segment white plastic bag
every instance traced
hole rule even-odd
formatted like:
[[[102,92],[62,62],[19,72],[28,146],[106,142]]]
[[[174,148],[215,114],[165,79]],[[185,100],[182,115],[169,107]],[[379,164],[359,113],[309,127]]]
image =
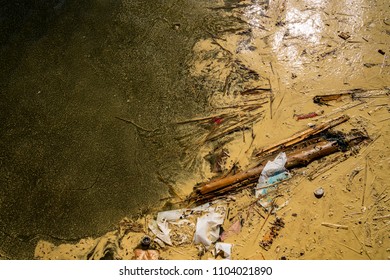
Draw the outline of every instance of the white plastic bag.
[[[201,243],[208,249],[210,245],[214,242],[218,240],[219,236],[220,228],[224,220],[224,216],[216,212],[210,212],[197,219],[196,229],[194,239],[194,243],[197,244]]]
[[[164,221],[160,222],[153,220],[149,223],[149,228],[157,238],[158,238],[168,245],[172,246],[172,242],[170,236],[170,230],[168,227],[168,222]]]
[[[287,157],[285,153],[281,151],[278,155],[273,161],[268,161],[266,165],[263,169],[259,179],[258,184],[264,184],[267,180],[268,178],[273,176],[276,174],[286,171],[285,167],[284,167],[287,161]]]

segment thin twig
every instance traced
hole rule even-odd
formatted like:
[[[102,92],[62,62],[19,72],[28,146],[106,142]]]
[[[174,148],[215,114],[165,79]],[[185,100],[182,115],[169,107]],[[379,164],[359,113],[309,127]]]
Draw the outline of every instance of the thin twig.
[[[274,98],[272,94],[269,96],[270,100],[269,103],[270,101],[270,119],[272,119],[273,113],[272,109]]]
[[[327,227],[337,229],[341,229],[348,230],[348,226],[343,225],[335,224],[324,222],[322,222],[321,225]]]
[[[308,175],[308,179],[312,181],[313,180],[317,178],[317,177],[334,168],[334,167],[348,159],[348,157],[346,157],[343,155],[338,155],[335,159],[335,161],[329,164],[327,164],[322,168],[315,170]]]
[[[177,250],[171,247],[170,250],[171,250],[179,254],[184,256],[185,254],[184,253]]]
[[[356,107],[360,105],[366,104],[366,103],[362,101],[360,102],[355,104],[352,102],[343,106],[340,107],[328,114],[322,115],[315,119],[316,120],[320,120],[325,118],[329,118],[329,117],[334,115],[340,112],[344,112],[343,113],[352,108]]]
[[[384,119],[377,122],[383,122],[389,120],[390,120],[390,118],[388,118]]]
[[[229,50],[222,46],[216,39],[212,38],[214,44],[215,44],[221,48],[223,50],[227,52],[232,56],[233,56],[233,53]]]
[[[362,207],[364,206],[365,196],[366,187],[367,183],[367,179],[368,167],[368,162],[367,157],[366,155],[365,170],[365,174],[363,187],[362,202]]]
[[[381,216],[373,217],[373,220],[377,220],[388,219],[390,218],[390,213],[389,215]]]
[[[272,206],[271,211],[269,211],[265,219],[263,224],[259,230],[257,234],[255,239],[253,240],[256,242],[258,238],[266,223],[272,213],[274,209],[274,204],[272,200]]]
[[[176,124],[186,124],[196,122],[207,121],[211,120],[215,118],[221,118],[227,115],[225,114],[217,114],[215,115],[204,117],[195,118],[187,120],[176,122]],[[238,114],[233,115],[235,116]]]
[[[158,129],[159,128],[155,129],[148,129],[141,126],[137,124],[131,120],[120,117],[118,117],[116,116],[115,118],[123,121],[127,123],[131,124],[137,128],[147,132],[156,132]]]
[[[370,216],[374,209],[376,209],[376,205],[384,198],[381,198],[383,193],[389,188],[389,185],[387,185],[379,195],[377,199],[375,200],[373,204],[368,207],[369,209],[369,210],[366,215],[367,217]],[[376,179],[376,178],[375,176],[371,184],[372,185],[373,185]]]
[[[351,229],[351,230],[353,234],[360,244],[362,249],[370,260],[371,260],[371,258],[366,249],[365,246],[357,236],[355,232],[353,232],[355,231]]]
[[[355,249],[345,244],[343,244],[334,240],[332,241],[335,242],[335,243],[343,246],[347,248],[360,255],[362,255],[362,252]]]

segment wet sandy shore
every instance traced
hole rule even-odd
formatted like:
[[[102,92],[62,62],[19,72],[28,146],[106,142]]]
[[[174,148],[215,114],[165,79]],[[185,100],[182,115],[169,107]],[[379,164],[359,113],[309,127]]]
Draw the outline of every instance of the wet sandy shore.
[[[235,166],[244,169],[253,164],[253,152],[288,137],[300,130],[342,114],[350,115],[350,120],[336,129],[345,132],[355,129],[366,132],[372,140],[356,151],[335,155],[294,172],[294,177],[281,187],[282,202],[289,203],[266,222],[264,210],[245,207],[254,198],[248,193],[237,194],[234,203],[228,204],[231,212],[244,217],[246,221],[240,234],[231,237],[225,241],[234,244],[232,259],[389,259],[390,242],[388,216],[390,205],[388,197],[389,141],[389,95],[356,100],[347,97],[322,106],[313,102],[313,96],[360,88],[371,90],[386,90],[390,85],[388,57],[389,51],[389,7],[387,1],[290,1],[208,1],[202,13],[201,36],[190,44],[189,55],[183,60],[188,71],[183,73],[190,85],[185,95],[189,98],[200,97],[193,102],[204,100],[192,113],[167,116],[166,123],[171,123],[176,136],[174,143],[180,151],[180,163],[174,181],[163,179],[163,185],[183,197],[191,192],[194,185],[219,175],[216,171],[226,171]],[[104,245],[116,240],[118,232],[112,231],[99,238],[91,238],[55,246],[58,242],[42,237],[34,256],[41,259],[88,258],[93,251],[97,257],[104,255]],[[190,244],[160,249],[160,257],[166,259],[199,259],[198,248]],[[130,232],[122,245],[123,258],[133,258],[132,250],[147,231],[147,222],[154,217],[154,213],[139,220],[141,227],[140,232]],[[283,218],[285,224],[267,251],[259,243],[276,217]],[[165,17],[173,31],[182,30],[190,22],[189,15],[173,19]],[[218,168],[210,168],[210,156],[223,150],[226,155]],[[322,111],[319,117],[297,121],[295,115]],[[142,127],[153,131],[154,127],[150,116],[145,115]],[[313,191],[319,187],[324,187],[325,195],[321,200],[314,197]],[[322,223],[344,224],[348,230],[323,227]],[[125,210],[116,216],[110,215],[112,225],[127,214]],[[210,117],[211,122],[195,123],[185,121]],[[96,205],[94,220],[98,223],[103,223]],[[226,220],[223,228],[229,228],[234,221]],[[227,127],[236,127],[231,132],[222,135]],[[202,258],[213,258],[209,251]],[[256,110],[247,110],[248,105],[255,106]],[[230,123],[223,123],[225,119],[218,117],[222,114]],[[267,89],[267,96],[260,90],[252,89]],[[178,107],[186,106],[179,102]]]

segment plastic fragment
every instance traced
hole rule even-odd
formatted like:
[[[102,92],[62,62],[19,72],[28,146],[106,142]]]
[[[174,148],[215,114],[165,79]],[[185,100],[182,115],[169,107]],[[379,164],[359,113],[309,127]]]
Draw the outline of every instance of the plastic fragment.
[[[220,227],[224,220],[224,216],[216,212],[210,212],[197,219],[197,223],[196,228],[194,239],[194,243],[197,244],[201,243],[208,249],[212,243],[218,240]]]
[[[219,255],[226,259],[230,259],[231,257],[231,253],[233,245],[228,243],[224,243],[218,242],[215,247],[215,255],[217,256]]]
[[[288,179],[290,177],[290,173],[285,169],[285,165],[287,161],[287,157],[285,153],[281,152],[273,161],[268,161],[261,174],[259,178],[257,186],[255,188],[255,196],[262,199],[259,200],[259,204],[263,207],[269,210],[269,209],[271,207],[272,199],[267,195],[272,191],[276,190],[278,186],[277,185],[278,182]]]

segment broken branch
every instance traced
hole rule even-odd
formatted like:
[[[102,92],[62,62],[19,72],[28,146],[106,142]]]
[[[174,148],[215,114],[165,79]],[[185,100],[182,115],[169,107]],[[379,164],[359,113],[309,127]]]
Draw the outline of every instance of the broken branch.
[[[344,115],[339,117],[332,119],[326,122],[307,129],[296,134],[289,138],[272,145],[263,149],[256,153],[257,157],[274,152],[283,148],[289,147],[302,141],[314,135],[318,134],[323,131],[338,125],[350,119],[348,115]]]

